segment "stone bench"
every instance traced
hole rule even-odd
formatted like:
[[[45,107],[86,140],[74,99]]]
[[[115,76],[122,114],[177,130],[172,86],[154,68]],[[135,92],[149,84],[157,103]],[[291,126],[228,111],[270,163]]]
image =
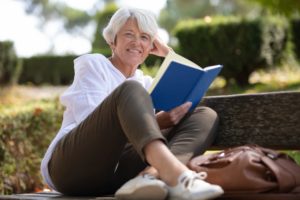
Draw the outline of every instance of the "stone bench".
[[[214,109],[218,114],[220,118],[220,124],[218,132],[218,137],[214,144],[213,148],[221,148],[230,147],[238,145],[242,145],[248,143],[254,143],[266,147],[277,149],[300,149],[300,91],[289,92],[278,92],[236,95],[214,96],[204,98],[201,104],[205,105]]]
[[[300,92],[296,91],[287,92],[278,92],[251,94],[235,95],[213,96],[205,97],[201,103],[214,109],[219,114],[220,120],[219,133],[218,137],[214,143],[211,149],[221,149],[229,147],[246,144],[257,144],[266,147],[277,149],[291,149],[300,150]],[[73,200],[77,199],[88,200],[94,199],[109,200],[114,200],[114,197],[68,197],[59,195],[58,193],[48,193],[19,194],[6,196],[0,196],[0,199],[23,200],[31,199],[32,200],[50,200],[54,199],[67,200]],[[244,195],[227,195],[217,198],[219,200],[258,200],[262,199],[267,200],[300,200],[300,194],[246,194]]]

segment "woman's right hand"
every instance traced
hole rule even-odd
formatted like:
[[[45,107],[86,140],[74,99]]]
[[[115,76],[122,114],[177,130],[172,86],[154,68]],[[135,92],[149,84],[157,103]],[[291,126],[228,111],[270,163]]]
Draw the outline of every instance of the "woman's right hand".
[[[173,51],[171,47],[170,47],[157,36],[154,40],[152,46],[153,44],[153,47],[150,52],[150,54],[151,54],[162,57],[166,57],[166,55],[170,52],[168,51]]]
[[[178,124],[180,121],[186,114],[189,110],[192,105],[192,103],[191,102],[187,102],[167,112],[163,111],[161,111],[156,114],[156,118],[160,129],[164,129],[169,128]]]

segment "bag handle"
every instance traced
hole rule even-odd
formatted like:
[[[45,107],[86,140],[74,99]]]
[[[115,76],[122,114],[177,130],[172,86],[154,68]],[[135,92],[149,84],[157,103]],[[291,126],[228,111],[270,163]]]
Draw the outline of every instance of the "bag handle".
[[[278,158],[277,155],[270,154],[266,154],[266,156],[262,156],[261,161],[268,166],[274,174],[278,182],[279,186],[279,191],[282,192],[288,192],[292,190],[296,185],[295,179],[294,179],[293,175],[289,173],[285,170],[277,165],[275,160]]]

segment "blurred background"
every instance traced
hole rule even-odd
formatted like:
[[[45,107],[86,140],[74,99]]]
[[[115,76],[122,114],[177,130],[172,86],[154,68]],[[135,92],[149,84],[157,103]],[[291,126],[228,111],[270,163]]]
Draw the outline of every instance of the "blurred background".
[[[220,64],[224,65],[222,72],[209,89],[207,95],[253,93],[290,90],[300,91],[300,0],[141,0],[0,0],[0,7],[0,170],[0,193],[4,194],[39,191],[47,187],[42,183],[39,173],[39,163],[49,142],[60,127],[63,108],[59,105],[58,97],[73,80],[73,59],[80,55],[87,53],[101,53],[109,57],[111,51],[100,34],[111,16],[119,7],[126,6],[149,9],[155,13],[160,26],[160,36],[179,53],[204,67],[209,65]],[[151,56],[139,67],[147,74],[154,77],[162,59]]]

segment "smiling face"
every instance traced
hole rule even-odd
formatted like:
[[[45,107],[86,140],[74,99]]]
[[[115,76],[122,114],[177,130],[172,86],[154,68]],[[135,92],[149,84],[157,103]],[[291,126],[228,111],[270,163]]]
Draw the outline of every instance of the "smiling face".
[[[118,68],[136,68],[147,58],[152,47],[152,40],[149,34],[140,31],[136,20],[132,18],[129,18],[122,28],[118,32],[116,36],[114,44],[110,45],[113,51],[112,59]]]

